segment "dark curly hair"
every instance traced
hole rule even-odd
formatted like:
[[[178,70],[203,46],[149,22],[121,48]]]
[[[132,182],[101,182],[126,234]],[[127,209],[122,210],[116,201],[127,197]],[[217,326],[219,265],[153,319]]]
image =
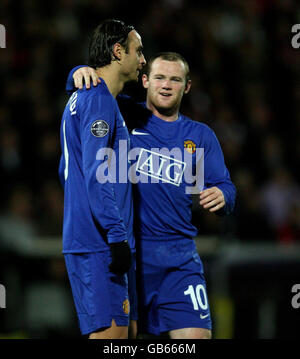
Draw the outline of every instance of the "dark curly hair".
[[[125,48],[126,53],[128,53],[128,35],[130,31],[134,30],[134,27],[130,25],[127,25],[123,22],[119,20],[114,19],[110,19],[104,21],[98,25],[94,31],[90,41],[89,48],[89,57],[88,62],[89,66],[95,68],[102,67],[111,63],[114,59],[113,52],[113,48],[114,44],[118,43]]]

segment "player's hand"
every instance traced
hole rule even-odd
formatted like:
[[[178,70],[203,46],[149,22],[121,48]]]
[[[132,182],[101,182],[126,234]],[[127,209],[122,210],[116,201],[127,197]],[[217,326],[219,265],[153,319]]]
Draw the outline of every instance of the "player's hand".
[[[132,260],[131,251],[127,241],[122,241],[122,242],[110,244],[110,248],[112,259],[111,264],[110,262],[109,268],[110,272],[111,272],[118,275],[122,275],[126,273],[130,269],[132,262]]]
[[[204,209],[208,209],[210,212],[214,212],[219,210],[225,206],[225,200],[223,192],[217,187],[212,187],[207,189],[200,192],[200,199],[199,203]]]
[[[93,85],[97,86],[101,81],[95,70],[91,67],[82,67],[80,68],[74,72],[73,76],[75,87],[81,89],[83,88],[83,83],[85,83],[87,90],[88,88],[89,90],[91,81],[92,81]]]

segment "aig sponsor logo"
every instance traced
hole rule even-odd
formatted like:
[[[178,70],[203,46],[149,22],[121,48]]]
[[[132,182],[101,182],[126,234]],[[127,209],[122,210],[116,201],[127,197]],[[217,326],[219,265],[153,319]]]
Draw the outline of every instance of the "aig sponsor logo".
[[[147,150],[142,148],[137,162],[136,171],[141,174],[148,176],[154,179],[163,181],[163,182],[172,184],[178,187],[182,181],[182,177],[186,166],[186,163],[182,161],[154,151]],[[159,182],[157,181],[151,181],[154,182]]]

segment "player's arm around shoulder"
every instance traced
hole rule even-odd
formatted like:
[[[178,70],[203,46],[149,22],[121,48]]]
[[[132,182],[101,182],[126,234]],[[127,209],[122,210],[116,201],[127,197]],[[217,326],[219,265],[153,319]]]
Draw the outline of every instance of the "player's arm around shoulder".
[[[72,77],[74,81],[74,86],[77,88],[82,89],[84,84],[88,90],[91,86],[92,82],[93,86],[97,86],[101,81],[94,68],[87,66],[83,66],[78,68],[73,73]]]
[[[67,93],[70,95],[77,89],[83,89],[85,83],[85,89],[89,89],[91,88],[91,84],[92,82],[94,87],[98,85],[101,81],[96,72],[94,68],[84,65],[80,65],[71,69],[71,70],[68,75],[65,88]]]

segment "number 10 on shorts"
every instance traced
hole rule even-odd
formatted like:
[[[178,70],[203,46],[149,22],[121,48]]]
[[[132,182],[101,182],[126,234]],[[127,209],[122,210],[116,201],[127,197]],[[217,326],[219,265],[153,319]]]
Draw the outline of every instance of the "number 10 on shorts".
[[[184,293],[184,295],[190,295],[191,300],[194,308],[194,310],[198,311],[200,306],[203,311],[208,309],[208,303],[207,296],[205,288],[202,284],[198,284],[195,288],[191,285],[190,284],[188,288]]]

